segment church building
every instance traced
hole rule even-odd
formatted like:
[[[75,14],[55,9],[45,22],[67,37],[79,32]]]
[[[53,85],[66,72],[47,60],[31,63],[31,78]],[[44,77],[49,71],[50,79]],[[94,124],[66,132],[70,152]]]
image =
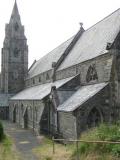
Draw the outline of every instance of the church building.
[[[83,28],[83,24],[81,22],[79,31],[69,39],[37,61],[36,60],[28,70],[28,51],[27,40],[24,33],[24,26],[22,25],[17,5],[17,3],[15,2],[10,20],[5,29],[5,37],[2,50],[2,69],[0,78],[1,82],[0,107],[0,118],[4,114],[8,117],[5,113],[9,113],[9,118],[11,122],[16,123],[22,128],[31,129],[37,134],[41,134],[42,133],[64,138],[71,138],[75,139],[79,137],[82,131],[83,131],[96,126],[103,122],[110,123],[114,121],[120,120],[120,9],[117,10],[86,30]]]

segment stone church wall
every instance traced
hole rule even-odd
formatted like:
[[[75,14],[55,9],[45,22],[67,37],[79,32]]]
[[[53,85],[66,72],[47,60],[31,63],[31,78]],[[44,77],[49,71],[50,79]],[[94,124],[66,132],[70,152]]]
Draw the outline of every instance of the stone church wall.
[[[111,122],[112,118],[111,120],[112,109],[110,95],[110,88],[108,84],[102,91],[101,91],[93,97],[87,101],[77,109],[73,112],[58,112],[59,118],[59,131],[61,135],[65,138],[79,138],[80,134],[85,130],[88,129],[88,124],[89,124],[88,120],[89,114],[92,109],[96,108],[100,114],[101,118],[101,122]]]
[[[93,115],[93,119],[97,112],[99,118],[101,122],[110,122],[115,119],[120,117],[120,60],[119,53],[117,58],[115,57],[117,54],[117,49],[120,50],[120,34],[118,35],[113,44],[107,42],[103,48],[103,50],[106,45],[106,53],[96,57],[90,60],[84,61],[83,63],[77,64],[65,69],[59,70],[60,65],[68,55],[70,51],[74,46],[77,41],[80,38],[82,31],[79,36],[77,33],[72,42],[66,49],[63,54],[57,62],[53,62],[50,67],[48,71],[38,74],[37,72],[35,73],[31,70],[28,71],[28,48],[26,36],[24,34],[24,27],[21,23],[19,14],[17,9],[17,5],[15,1],[15,4],[10,21],[10,23],[6,25],[5,33],[5,37],[3,45],[2,54],[2,70],[0,78],[0,85],[2,88],[1,92],[14,94],[25,88],[44,84],[52,82],[52,79],[57,80],[64,79],[70,77],[75,76],[72,80],[64,85],[58,89],[58,93],[56,102],[59,98],[59,103],[54,103],[55,95],[50,99],[49,95],[42,100],[10,100],[9,107],[9,116],[11,121],[18,124],[23,128],[28,128],[34,131],[38,134],[43,130],[50,133],[56,134],[57,128],[64,138],[78,138],[81,132],[91,125],[91,119],[90,115]],[[71,112],[56,112],[56,109],[60,103],[61,104],[67,100],[72,94],[76,92],[77,88],[81,85],[86,85],[98,83],[102,83],[103,82],[109,82],[108,86],[107,86],[94,96],[88,100],[78,107],[75,111]],[[0,108],[0,115],[2,112],[2,108]],[[97,119],[93,122],[96,123]],[[95,115],[93,111],[96,111]],[[29,78],[25,80],[25,78]]]
[[[101,122],[105,122],[110,123],[112,119],[111,120],[112,109],[110,95],[110,89],[109,85],[107,86],[97,94],[93,97],[87,101],[81,106],[76,110],[75,109],[74,114],[77,120],[76,124],[77,126],[77,133],[78,137],[80,136],[81,132],[89,128],[89,117],[88,119],[91,110],[95,108],[96,109],[97,109],[101,116]]]
[[[72,138],[73,139],[77,138],[76,129],[76,117],[74,116],[73,115],[71,112],[66,112],[68,113],[62,112],[58,112],[59,120],[59,132],[63,137],[67,139]]]
[[[10,115],[10,120],[15,123],[19,124],[22,128],[25,128],[24,119],[26,109],[27,111],[27,128],[34,130],[38,135],[38,132],[40,132],[40,122],[42,114],[44,107],[44,105],[42,101],[36,100],[37,101],[27,100],[29,101],[25,100],[27,101],[10,101],[10,105],[9,106],[10,110],[9,117]],[[15,114],[17,115],[14,115]]]
[[[113,110],[112,116],[114,121],[116,121],[120,119],[120,52],[119,50],[115,50],[117,51],[114,53],[114,57],[111,73],[111,78],[110,82],[111,81],[110,85],[111,91],[111,103]]]
[[[110,74],[112,62],[113,57],[112,52],[108,54],[105,54],[101,56],[85,62],[83,63],[78,64],[68,68],[56,72],[56,80],[58,80],[66,78],[80,74],[80,78],[81,84],[85,84],[84,85],[89,83],[86,79],[87,72],[90,66],[94,65],[94,67],[96,70],[98,77],[98,79],[93,81],[92,83],[98,83],[106,81],[108,81],[110,77]],[[26,79],[25,82],[25,86],[28,87],[29,87],[42,84],[51,82],[52,76],[52,70],[49,70],[49,71],[42,73],[29,79]]]
[[[88,85],[86,84],[98,83],[102,82],[109,81],[111,70],[111,68],[113,57],[112,53],[109,53],[93,59],[80,64],[78,64],[69,68],[64,69],[64,70],[57,71],[56,76],[56,78],[57,80],[65,78],[72,76],[75,76],[76,74],[80,74],[80,80],[81,84]],[[90,67],[93,66],[97,73],[97,77],[96,80],[91,81],[87,81],[87,79],[86,78],[89,67]]]
[[[42,84],[51,82],[52,74],[52,70],[49,70],[49,71],[42,73],[29,79],[26,79],[25,82],[25,87],[31,87],[37,85],[41,85]]]

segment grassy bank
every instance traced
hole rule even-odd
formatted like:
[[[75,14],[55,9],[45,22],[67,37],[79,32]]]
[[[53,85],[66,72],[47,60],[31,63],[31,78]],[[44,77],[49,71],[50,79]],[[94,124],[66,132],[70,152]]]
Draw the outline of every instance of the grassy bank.
[[[82,157],[83,155],[83,160],[85,159],[86,160],[88,159],[89,156],[89,160],[94,160],[92,159],[99,160],[119,160],[120,158],[120,144],[95,144],[81,143],[79,146],[79,153]],[[96,128],[92,129],[89,131],[82,134],[81,139],[87,141],[120,141],[120,125],[119,123],[117,124],[109,125],[103,124]],[[72,156],[73,157],[77,156],[76,155],[76,150],[74,150]]]
[[[80,156],[80,160],[120,160],[120,145],[116,144],[106,144],[108,145],[102,144],[90,144],[80,143],[79,145],[79,149],[78,151]],[[53,154],[52,149],[52,142],[51,140],[47,138],[43,138],[42,143],[39,148],[34,149],[34,153],[38,156],[39,160],[76,160],[76,156],[77,152],[76,151],[75,144],[68,144],[67,146],[57,143],[55,143],[55,154]],[[82,134],[81,138],[82,140],[91,141],[96,141],[94,140],[101,141],[106,141],[104,140],[111,141],[120,141],[120,124],[118,123],[119,124],[114,124],[109,126],[104,124],[100,125],[99,127],[92,129]]]
[[[42,143],[41,141],[40,147],[38,147],[33,151],[37,156],[39,160],[70,160],[72,150],[73,150],[72,146],[69,145],[69,147],[67,144],[66,148],[64,145],[57,143],[55,143],[55,154],[53,154],[53,149],[52,140],[51,140],[48,138],[44,137],[43,139],[42,137]]]
[[[20,160],[20,158],[14,147],[12,142],[10,138],[6,137],[0,144],[0,160]]]
[[[0,160],[21,160],[19,155],[14,147],[12,140],[8,137],[6,137],[0,144]]]
[[[5,135],[2,123],[0,121],[0,160],[20,160],[20,159],[17,152],[16,151],[13,144],[11,139],[7,136]]]

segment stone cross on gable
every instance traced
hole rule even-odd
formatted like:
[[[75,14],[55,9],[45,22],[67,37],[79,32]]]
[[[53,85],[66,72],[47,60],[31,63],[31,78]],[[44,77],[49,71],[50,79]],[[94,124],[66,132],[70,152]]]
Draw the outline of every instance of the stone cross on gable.
[[[79,23],[81,28],[83,28],[83,23],[81,22]]]

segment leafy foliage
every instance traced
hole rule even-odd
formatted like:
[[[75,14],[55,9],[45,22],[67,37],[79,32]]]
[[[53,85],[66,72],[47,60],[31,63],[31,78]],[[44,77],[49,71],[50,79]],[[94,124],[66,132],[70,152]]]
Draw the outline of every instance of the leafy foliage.
[[[116,123],[118,124],[109,125],[105,124],[102,124],[98,127],[91,130],[86,133],[84,133],[81,137],[82,140],[91,141],[115,141],[113,142],[118,141],[120,141],[120,123]],[[112,154],[113,156],[120,157],[120,144],[96,144],[84,143],[80,143],[79,148],[79,154],[85,154],[87,155],[91,153],[108,154]],[[76,149],[73,154],[75,156],[77,154]]]
[[[0,121],[0,142],[4,139],[5,135],[4,136],[4,131],[2,123]]]

